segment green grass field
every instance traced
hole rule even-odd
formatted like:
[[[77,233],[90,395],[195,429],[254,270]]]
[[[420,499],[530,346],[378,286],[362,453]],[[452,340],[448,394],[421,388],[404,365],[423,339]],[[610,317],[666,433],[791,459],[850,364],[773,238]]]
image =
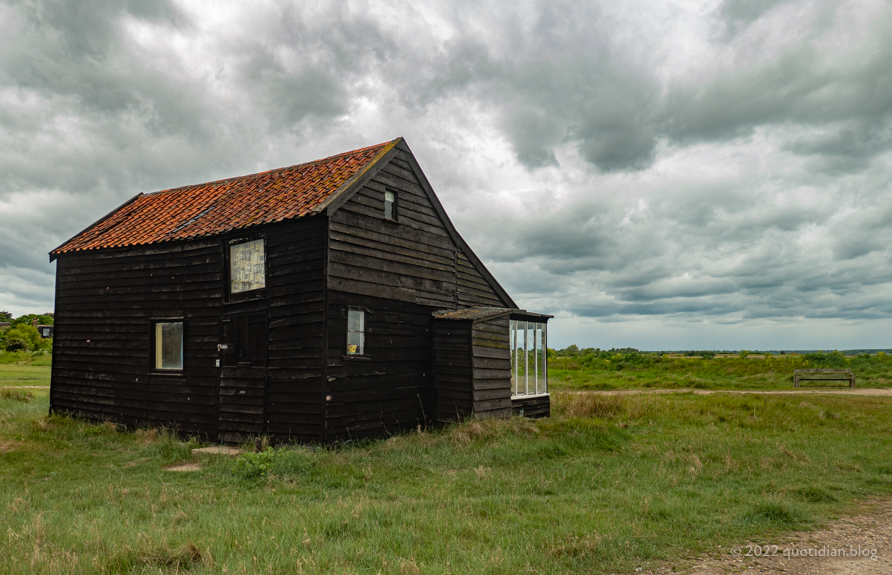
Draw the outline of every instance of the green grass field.
[[[198,444],[151,430],[121,430],[109,425],[48,415],[46,389],[0,396],[0,573],[630,573],[664,564],[683,565],[694,557],[788,530],[815,527],[865,497],[892,495],[892,398],[850,396],[632,395],[555,394],[552,419],[474,422],[334,449],[284,448],[234,460],[193,458],[189,450]],[[196,462],[202,469],[190,472],[166,471],[165,466]],[[6,376],[8,365],[0,365],[0,386],[11,384]]]
[[[50,377],[51,355],[35,355],[28,353],[14,353],[0,352],[0,386],[50,386]]]
[[[656,358],[652,355],[611,361],[581,358],[558,358],[549,362],[549,386],[553,390],[685,389],[746,390],[774,390],[793,389],[793,369],[830,367],[851,369],[856,379],[856,386],[876,388],[892,387],[892,357],[877,357],[835,358],[831,365],[810,362],[801,356],[775,356],[771,359],[728,357],[711,359],[691,358]],[[808,386],[848,386],[843,382],[829,382],[825,385],[807,381]]]

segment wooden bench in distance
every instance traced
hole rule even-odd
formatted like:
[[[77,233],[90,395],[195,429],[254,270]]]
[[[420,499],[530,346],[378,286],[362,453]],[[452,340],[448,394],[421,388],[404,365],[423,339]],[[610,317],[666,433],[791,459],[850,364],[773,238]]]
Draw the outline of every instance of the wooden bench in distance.
[[[800,387],[800,381],[849,381],[849,387],[855,387],[855,379],[850,369],[796,369],[794,372],[794,387]]]

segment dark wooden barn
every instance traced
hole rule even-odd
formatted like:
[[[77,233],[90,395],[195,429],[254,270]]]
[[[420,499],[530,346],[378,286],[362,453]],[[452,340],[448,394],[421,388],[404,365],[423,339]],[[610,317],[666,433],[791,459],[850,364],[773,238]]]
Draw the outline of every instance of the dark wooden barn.
[[[468,417],[544,416],[549,414],[546,356],[546,316],[520,310],[455,230],[404,140],[398,140],[300,165],[247,176],[136,196],[49,254],[57,263],[51,410],[134,425],[162,425],[228,442],[263,433],[279,440],[327,442],[382,435],[409,426]]]

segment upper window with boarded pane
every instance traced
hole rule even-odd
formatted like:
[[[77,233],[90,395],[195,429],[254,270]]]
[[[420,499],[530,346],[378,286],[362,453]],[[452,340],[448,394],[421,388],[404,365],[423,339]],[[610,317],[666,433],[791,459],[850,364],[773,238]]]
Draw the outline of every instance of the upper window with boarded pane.
[[[385,191],[384,196],[384,215],[386,219],[395,220],[397,219],[397,197],[395,193],[391,191]]]
[[[265,287],[265,260],[264,243],[262,239],[236,244],[230,246],[230,290],[232,294],[258,289]]]

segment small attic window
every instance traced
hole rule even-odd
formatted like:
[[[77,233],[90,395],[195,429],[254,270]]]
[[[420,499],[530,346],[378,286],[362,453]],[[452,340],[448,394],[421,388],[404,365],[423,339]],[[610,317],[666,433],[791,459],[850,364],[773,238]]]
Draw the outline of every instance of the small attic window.
[[[258,289],[265,287],[265,263],[264,240],[260,239],[251,241],[230,245],[230,292],[233,294]]]
[[[386,219],[393,220],[397,220],[397,197],[395,193],[391,191],[385,191],[384,196],[384,215]]]

